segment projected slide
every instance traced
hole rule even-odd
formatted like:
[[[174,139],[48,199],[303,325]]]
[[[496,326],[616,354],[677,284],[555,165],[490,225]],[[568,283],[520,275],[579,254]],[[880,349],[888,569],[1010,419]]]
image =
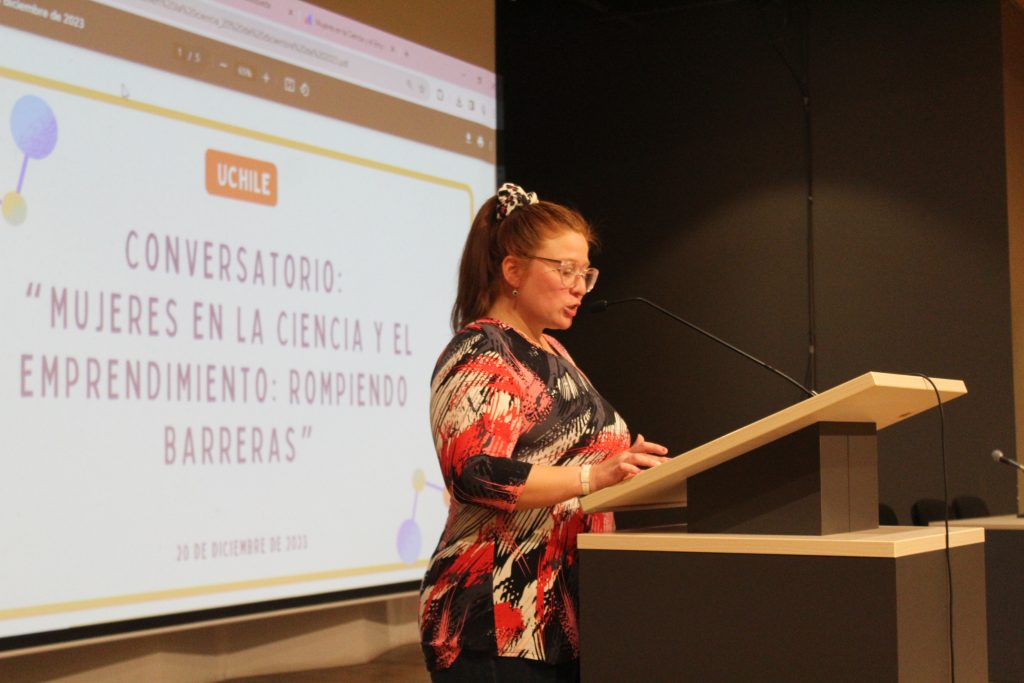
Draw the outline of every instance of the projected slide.
[[[493,188],[493,162],[474,126],[448,147],[369,127],[68,44],[58,45],[0,20],[0,298],[4,332],[0,337],[0,463],[0,638],[131,618],[418,580],[443,525],[447,501],[438,472],[427,421],[429,373],[447,338],[457,260],[472,214]],[[295,93],[287,93],[285,67],[275,67],[281,93],[302,99],[301,84],[324,91],[326,76],[296,70]],[[99,5],[83,22],[142,20]],[[56,21],[5,5],[3,19]],[[202,59],[218,59],[205,47]]]

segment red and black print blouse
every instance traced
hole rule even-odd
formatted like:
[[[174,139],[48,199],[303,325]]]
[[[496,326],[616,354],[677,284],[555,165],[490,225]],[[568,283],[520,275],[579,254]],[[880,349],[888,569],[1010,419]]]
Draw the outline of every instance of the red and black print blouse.
[[[423,648],[430,671],[447,669],[463,650],[559,663],[578,658],[577,533],[612,529],[611,514],[583,515],[576,497],[549,508],[515,510],[516,503],[533,464],[574,465],[598,462],[630,446],[627,425],[576,366],[558,342],[547,336],[555,354],[546,352],[498,320],[479,320],[457,333],[441,355],[432,378],[431,427],[443,476],[452,499],[445,528],[421,585],[420,622]]]

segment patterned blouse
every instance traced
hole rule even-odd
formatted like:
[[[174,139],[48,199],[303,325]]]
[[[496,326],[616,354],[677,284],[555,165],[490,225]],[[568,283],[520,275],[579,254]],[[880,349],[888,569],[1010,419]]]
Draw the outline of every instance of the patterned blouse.
[[[422,645],[430,671],[447,669],[463,651],[561,663],[578,657],[577,533],[613,529],[611,513],[584,515],[576,497],[548,508],[514,509],[533,464],[574,465],[598,462],[629,447],[629,433],[622,419],[574,364],[560,343],[546,336],[555,354],[547,353],[499,320],[477,320],[455,335],[439,359],[432,378],[431,426],[443,476],[452,499],[445,528],[421,585],[420,622]]]

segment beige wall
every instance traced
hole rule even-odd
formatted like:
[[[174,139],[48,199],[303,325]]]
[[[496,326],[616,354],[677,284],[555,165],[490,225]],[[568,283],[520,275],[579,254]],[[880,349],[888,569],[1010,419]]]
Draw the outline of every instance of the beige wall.
[[[141,681],[185,683],[214,681],[249,676],[341,666],[366,662],[391,648],[419,640],[416,622],[417,597],[412,594],[307,608],[114,637],[87,642],[52,646],[31,651],[0,653],[0,682],[21,683],[48,681],[64,683],[135,683]]]

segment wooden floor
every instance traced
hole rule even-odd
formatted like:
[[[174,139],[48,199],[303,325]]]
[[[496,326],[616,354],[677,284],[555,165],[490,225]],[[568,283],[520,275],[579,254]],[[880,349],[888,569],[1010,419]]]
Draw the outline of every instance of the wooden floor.
[[[414,643],[390,650],[369,663],[329,669],[324,669],[233,679],[224,683],[430,683],[430,678],[425,666],[422,652],[418,643]]]

